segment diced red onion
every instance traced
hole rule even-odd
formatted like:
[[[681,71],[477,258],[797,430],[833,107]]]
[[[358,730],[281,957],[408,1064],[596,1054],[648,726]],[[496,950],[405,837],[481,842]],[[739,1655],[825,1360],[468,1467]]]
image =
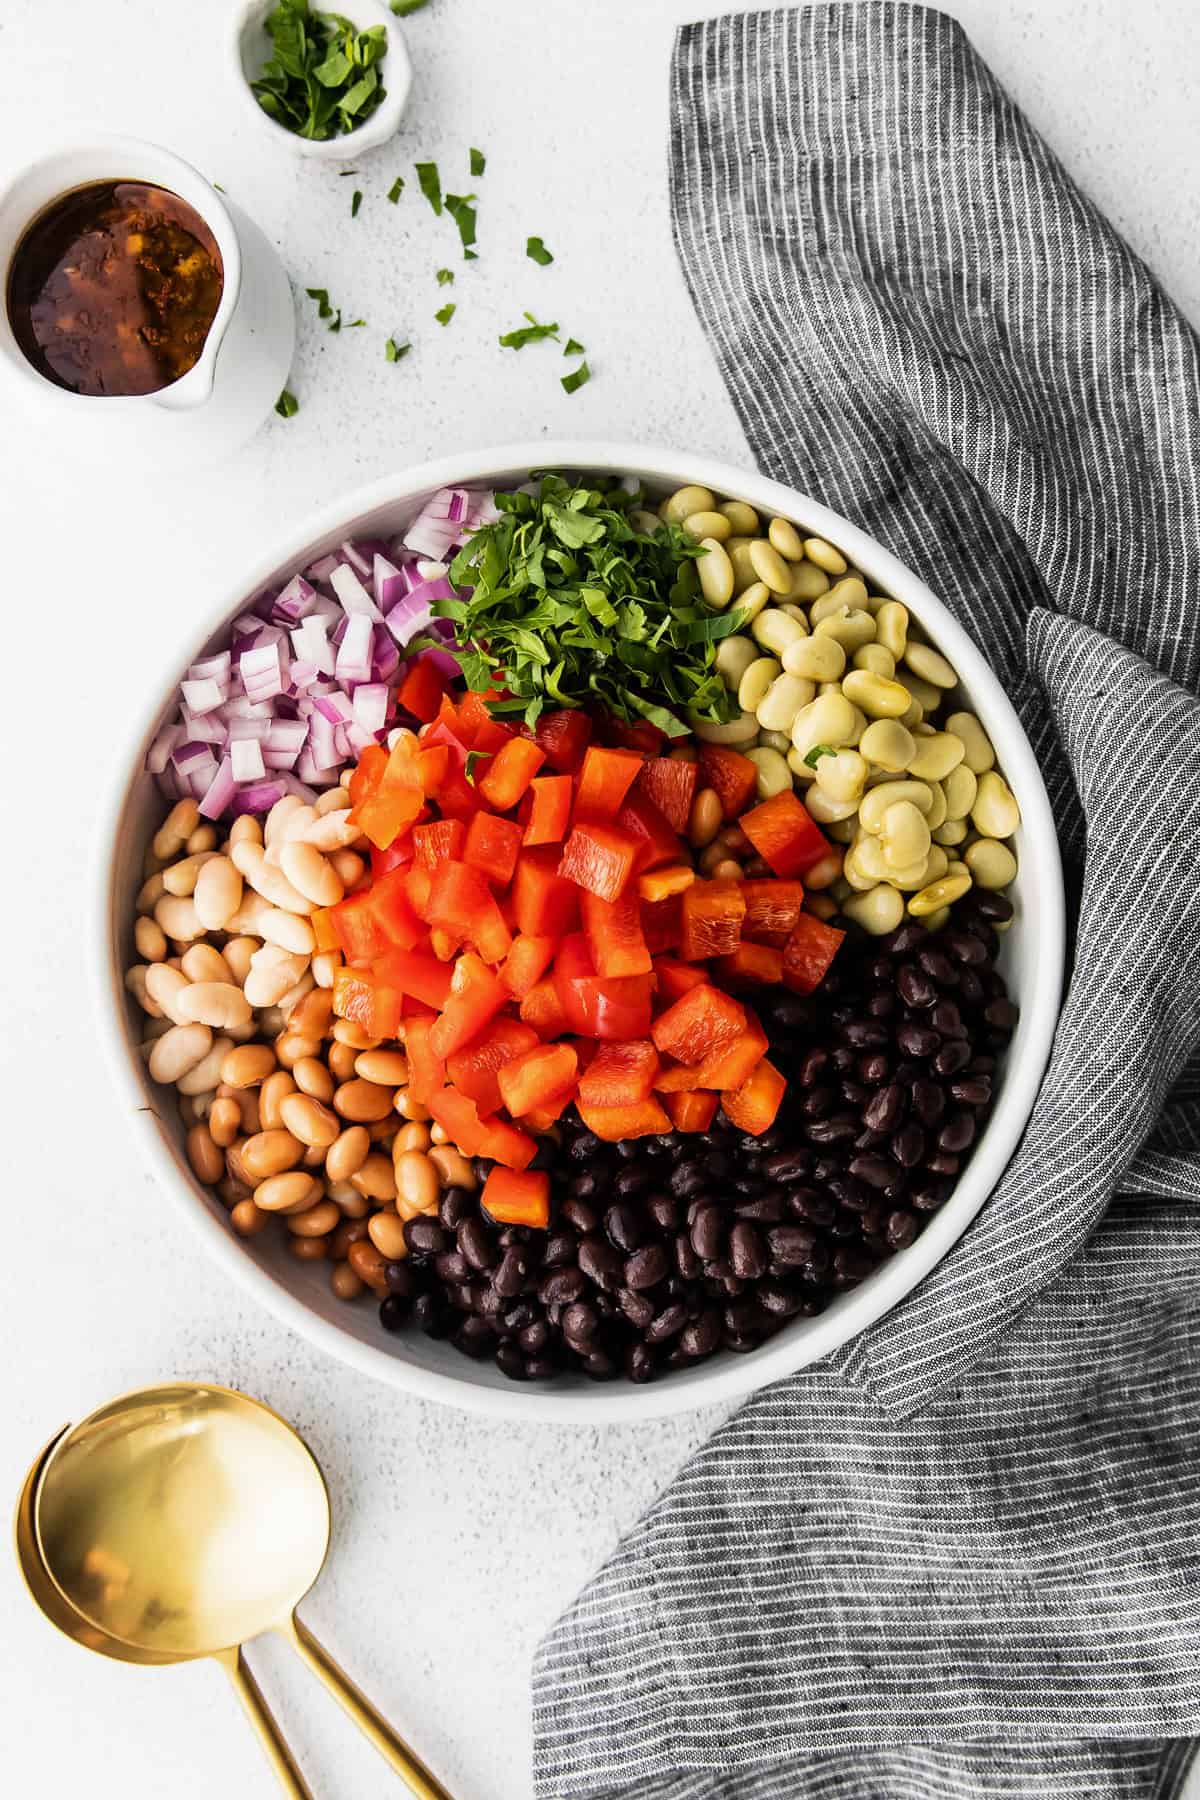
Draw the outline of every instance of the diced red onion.
[[[332,572],[330,582],[347,615],[364,615],[372,621],[380,620],[382,616],[374,601],[353,569],[347,563],[339,563]]]
[[[212,679],[227,690],[232,678],[232,656],[229,650],[195,662],[187,671],[187,679],[197,681]]]
[[[239,738],[230,742],[230,755],[234,780],[239,783],[261,780],[265,774],[265,766],[262,748],[258,740]]]
[[[224,744],[227,732],[217,711],[204,714],[195,714],[185,703],[181,708],[181,714],[184,742],[200,742],[219,746]]]
[[[296,574],[274,600],[271,613],[275,619],[287,625],[294,625],[310,613],[318,598],[316,591],[301,575]]]
[[[351,540],[345,540],[340,547],[341,557],[364,583],[372,577],[372,556]]]
[[[235,817],[247,813],[260,814],[269,811],[288,791],[282,778],[275,778],[250,785],[239,790],[232,797],[232,806]]]
[[[355,690],[352,703],[356,722],[374,738],[385,727],[389,701],[389,689],[385,683],[362,683]]]
[[[340,560],[336,554],[328,553],[307,568],[304,572],[306,576],[316,580],[327,581]]]
[[[472,504],[477,498],[464,488],[444,488],[435,493],[402,533],[405,546],[421,555],[438,560],[445,560],[447,551],[462,542],[468,530]]]
[[[162,774],[167,767],[171,754],[183,740],[183,727],[179,724],[173,724],[162,729],[154,738],[147,753],[146,760],[146,768],[149,773],[157,776]]]
[[[199,809],[202,816],[213,819],[220,818],[233,803],[237,789],[229,756],[223,758],[208,788],[200,800]]]
[[[365,682],[370,681],[373,643],[373,628],[371,618],[361,613],[354,613],[348,617],[346,630],[338,650],[335,671],[338,680],[344,684],[352,682]]]
[[[182,695],[185,703],[193,714],[203,714],[212,711],[221,705],[226,697],[226,693],[221,684],[215,679],[185,679],[181,686]]]
[[[374,632],[371,671],[371,682],[390,683],[395,675],[400,663],[400,652],[387,630],[376,628]]]
[[[340,689],[314,698],[315,712],[334,726],[346,722],[353,717],[353,709],[349,699]]]

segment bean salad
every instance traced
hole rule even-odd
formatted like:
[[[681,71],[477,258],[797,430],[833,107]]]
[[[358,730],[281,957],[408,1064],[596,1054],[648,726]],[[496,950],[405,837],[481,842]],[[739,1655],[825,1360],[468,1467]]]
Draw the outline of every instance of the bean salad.
[[[953,668],[899,601],[877,592],[833,544],[693,485],[651,507],[629,484],[584,491],[562,533],[620,548],[610,599],[615,610],[664,569],[660,605],[678,607],[696,704],[681,706],[677,684],[619,710],[575,704],[538,663],[487,666],[489,642],[453,632],[468,559],[509,543],[527,500],[444,490],[394,544],[345,545],[261,599],[183,684],[180,708],[147,759],[165,798],[132,911],[129,989],[151,1081],[175,1090],[192,1173],[219,1198],[237,1235],[279,1230],[295,1259],[323,1264],[339,1300],[373,1299],[387,1332],[423,1331],[516,1380],[655,1378],[722,1352],[748,1352],[906,1249],[951,1194],[987,1119],[1017,1016],[997,961],[1013,910],[1019,808]]]

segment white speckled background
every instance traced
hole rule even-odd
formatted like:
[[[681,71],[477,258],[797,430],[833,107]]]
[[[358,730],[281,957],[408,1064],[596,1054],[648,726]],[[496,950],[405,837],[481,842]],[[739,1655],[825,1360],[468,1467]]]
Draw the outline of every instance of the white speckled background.
[[[298,1422],[328,1473],[337,1517],[332,1563],[305,1609],[310,1622],[465,1800],[523,1800],[529,1793],[526,1667],[537,1636],[716,1420],[712,1413],[610,1431],[514,1430],[409,1402],[323,1361],[219,1281],[138,1165],[88,1029],[79,871],[89,852],[89,774],[112,757],[120,720],[174,664],[176,632],[255,548],[340,488],[435,453],[542,434],[643,438],[742,460],[746,448],[687,303],[670,242],[665,181],[666,73],[673,26],[697,12],[694,0],[436,0],[406,26],[418,76],[402,135],[360,163],[356,180],[294,161],[250,127],[224,85],[225,0],[167,7],[149,0],[2,0],[0,7],[0,175],[77,128],[119,129],[168,143],[221,182],[279,244],[297,288],[321,286],[367,329],[328,336],[304,300],[295,380],[301,414],[271,424],[225,468],[161,488],[107,470],[82,475],[13,418],[0,421],[0,584],[5,659],[0,910],[5,1229],[0,1267],[0,1499],[14,1494],[30,1458],[54,1429],[115,1391],[170,1374],[218,1379],[258,1394]],[[1195,107],[1200,25],[1190,0],[961,0],[951,6],[1051,143],[1194,315],[1200,315],[1200,214]],[[268,1799],[274,1787],[218,1673],[206,1665],[145,1673],[85,1656],[34,1615],[5,1556],[0,1564],[0,1786],[11,1795]],[[399,1788],[303,1672],[267,1643],[252,1658],[321,1800],[374,1800]],[[413,159],[437,158],[447,185],[465,190],[467,146],[483,147],[478,263],[463,269],[450,222],[434,220],[414,186]],[[558,388],[561,358],[548,346],[501,354],[494,340],[528,307],[586,342],[595,380],[573,399]],[[456,267],[458,314],[445,331],[434,324],[437,265]],[[523,257],[527,234],[542,233],[558,260],[544,271]],[[387,334],[412,337],[414,353],[396,368],[382,357]],[[411,184],[395,209],[382,196],[401,171]],[[367,194],[357,221],[348,216],[353,187]],[[50,835],[28,843],[33,817]]]

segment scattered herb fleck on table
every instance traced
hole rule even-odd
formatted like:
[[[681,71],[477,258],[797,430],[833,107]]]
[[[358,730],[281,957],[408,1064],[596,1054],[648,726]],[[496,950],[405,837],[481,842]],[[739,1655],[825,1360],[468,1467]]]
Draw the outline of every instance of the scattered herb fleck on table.
[[[555,261],[552,253],[548,249],[540,236],[531,236],[527,238],[526,256],[541,266],[547,266]]]

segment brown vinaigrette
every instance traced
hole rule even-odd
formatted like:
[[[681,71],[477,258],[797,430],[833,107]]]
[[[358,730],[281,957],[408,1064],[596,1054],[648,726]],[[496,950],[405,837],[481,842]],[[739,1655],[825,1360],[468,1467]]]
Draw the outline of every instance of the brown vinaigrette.
[[[200,358],[221,298],[224,275],[220,251],[209,228],[193,208],[169,190],[131,181],[92,183],[59,197],[29,225],[17,246],[7,276],[7,312],[16,341],[32,366],[56,385],[86,396],[133,396],[160,391],[185,375]]]

